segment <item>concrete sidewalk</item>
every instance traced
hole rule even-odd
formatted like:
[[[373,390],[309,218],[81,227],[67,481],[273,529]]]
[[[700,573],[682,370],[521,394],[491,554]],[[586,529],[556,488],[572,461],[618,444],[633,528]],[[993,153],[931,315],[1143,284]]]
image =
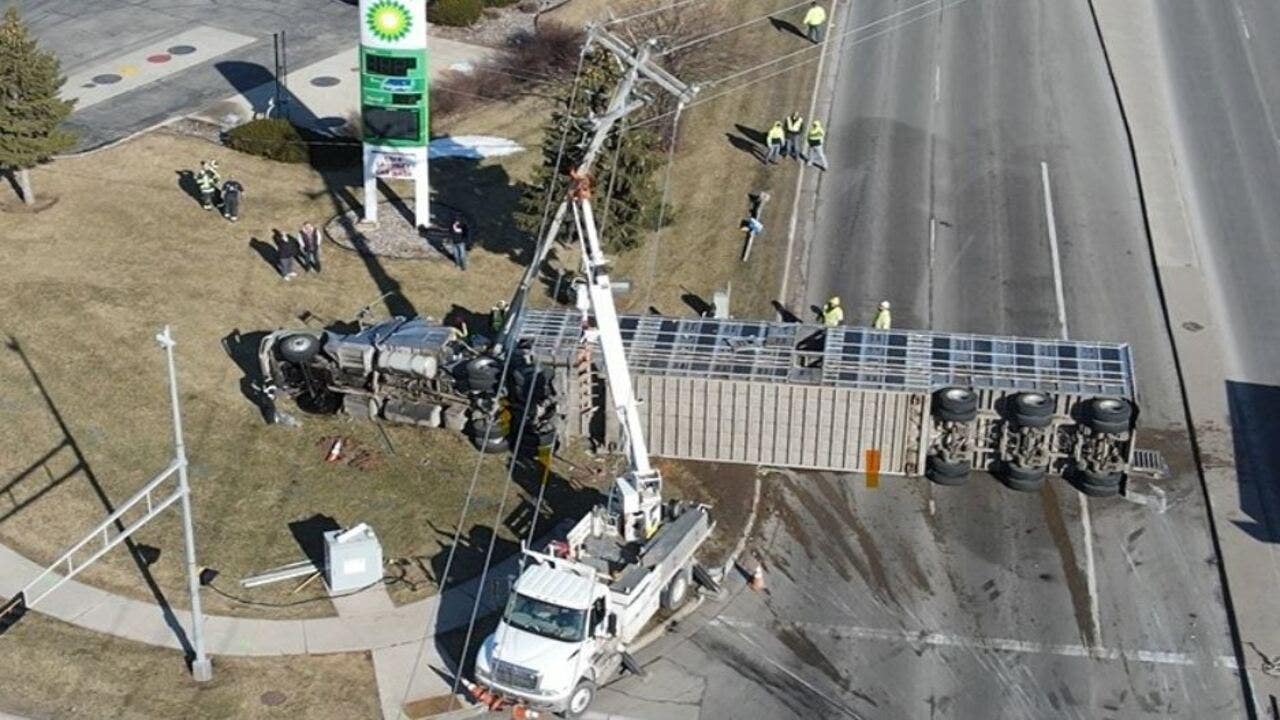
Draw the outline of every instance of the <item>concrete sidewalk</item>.
[[[194,112],[191,117],[227,128],[266,114],[270,109],[272,116],[287,116],[297,125],[326,132],[337,131],[360,112],[359,66],[358,47],[352,46],[328,58],[289,73],[287,80],[288,89],[281,92],[280,107],[271,108],[276,99],[276,82],[268,82]],[[494,49],[431,36],[429,40],[429,75],[433,82],[450,72],[462,71],[494,55]]]
[[[440,595],[397,607],[387,603],[366,603],[337,617],[291,620],[271,620],[206,614],[204,623],[206,648],[210,655],[269,656],[369,651],[392,647],[467,625],[479,582],[474,578]],[[178,649],[183,647],[162,610],[157,604],[126,598],[71,579],[32,609],[83,628],[147,644]],[[0,546],[0,595],[11,597],[44,568],[6,546]],[[491,568],[480,610],[481,615],[497,610],[505,600],[506,588],[518,571],[518,557],[513,557]],[[172,614],[184,629],[192,627],[190,612],[175,609]],[[354,599],[340,598],[335,604]]]

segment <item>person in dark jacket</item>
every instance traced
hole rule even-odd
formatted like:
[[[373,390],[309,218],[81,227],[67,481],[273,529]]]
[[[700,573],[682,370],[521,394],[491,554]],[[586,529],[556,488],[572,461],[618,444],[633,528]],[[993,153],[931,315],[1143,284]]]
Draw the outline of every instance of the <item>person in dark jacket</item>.
[[[228,179],[222,187],[223,210],[226,218],[233,222],[238,220],[240,205],[243,192],[243,187],[236,179]]]
[[[320,237],[317,229],[311,222],[305,222],[300,229],[298,237],[301,243],[301,253],[300,260],[305,270],[319,273],[321,269],[320,256]]]
[[[291,280],[298,275],[294,268],[294,261],[298,254],[299,249],[297,243],[289,234],[276,231],[274,239],[276,244],[280,275],[286,281]]]
[[[450,229],[450,238],[453,257],[460,270],[467,270],[467,255],[469,240],[469,226],[460,218],[455,218]]]

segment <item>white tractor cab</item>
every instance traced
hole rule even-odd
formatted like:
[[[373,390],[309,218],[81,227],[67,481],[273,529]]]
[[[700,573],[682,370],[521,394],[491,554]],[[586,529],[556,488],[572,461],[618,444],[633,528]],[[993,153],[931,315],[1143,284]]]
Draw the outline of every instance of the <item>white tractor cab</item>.
[[[686,503],[653,504],[652,524],[625,525],[626,512],[617,512],[631,500],[639,505],[637,493],[619,490],[627,482],[620,477],[607,506],[598,506],[572,528],[563,541],[553,541],[545,554],[525,548],[526,567],[516,580],[498,628],[479,648],[475,665],[476,680],[499,697],[538,710],[550,710],[571,718],[580,717],[590,704],[598,687],[617,675],[626,661],[626,649],[660,609],[674,611],[688,599],[694,579],[694,554],[715,527],[706,505]]]

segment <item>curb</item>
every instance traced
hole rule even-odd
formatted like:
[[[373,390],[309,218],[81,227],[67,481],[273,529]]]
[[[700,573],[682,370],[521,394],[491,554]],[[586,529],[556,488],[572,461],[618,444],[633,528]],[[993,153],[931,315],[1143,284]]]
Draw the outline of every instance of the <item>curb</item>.
[[[704,594],[700,593],[694,601],[685,605],[668,618],[639,637],[626,647],[626,652],[635,652],[643,649],[667,633],[670,627],[692,614],[701,606],[705,599]]]
[[[722,584],[744,550],[756,522],[762,487],[762,480],[765,470],[759,467],[754,476],[754,490],[751,508],[748,519],[743,532],[737,543],[724,562],[718,570],[718,575],[715,579]]]

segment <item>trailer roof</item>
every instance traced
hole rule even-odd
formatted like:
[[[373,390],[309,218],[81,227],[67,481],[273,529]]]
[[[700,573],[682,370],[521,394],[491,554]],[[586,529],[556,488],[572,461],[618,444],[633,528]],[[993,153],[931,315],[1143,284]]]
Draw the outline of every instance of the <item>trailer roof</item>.
[[[817,325],[747,320],[620,315],[623,340],[633,374],[697,377],[876,390],[929,391],[948,386],[1115,396],[1136,399],[1132,353],[1128,344],[991,336],[915,330],[879,330],[843,326],[832,329]],[[525,309],[519,322],[518,337],[531,340],[536,358],[562,364],[571,361],[580,334],[580,315],[575,311]]]

